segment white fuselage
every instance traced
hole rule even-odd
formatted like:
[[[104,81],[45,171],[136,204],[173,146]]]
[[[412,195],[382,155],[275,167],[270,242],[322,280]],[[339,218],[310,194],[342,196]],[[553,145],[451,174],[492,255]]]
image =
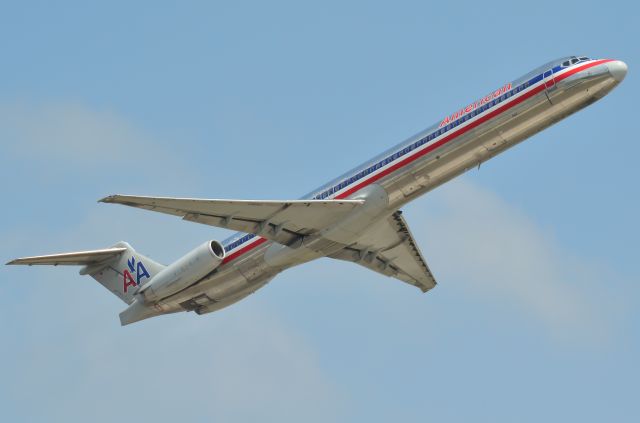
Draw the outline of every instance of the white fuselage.
[[[369,227],[380,219],[384,219],[410,201],[487,160],[545,128],[601,98],[619,83],[621,79],[616,72],[621,62],[610,60],[584,60],[564,66],[561,60],[546,65],[470,104],[433,126],[314,191],[303,198],[330,199],[366,199],[365,205],[343,221],[317,234],[300,238],[288,245],[282,245],[255,235],[239,234],[224,242],[227,255],[222,266],[204,279],[186,289],[160,301],[157,305],[158,314],[189,310],[202,314],[217,310],[240,300],[263,286],[284,269],[330,254],[352,243]]]

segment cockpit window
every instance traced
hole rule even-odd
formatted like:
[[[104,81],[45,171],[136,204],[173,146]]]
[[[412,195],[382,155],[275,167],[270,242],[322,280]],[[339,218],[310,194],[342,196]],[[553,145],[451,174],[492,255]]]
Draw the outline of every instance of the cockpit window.
[[[568,67],[577,63],[580,63],[584,61],[587,61],[592,60],[588,57],[584,56],[579,57],[573,56],[567,58],[568,60],[563,61],[561,65],[563,67]]]

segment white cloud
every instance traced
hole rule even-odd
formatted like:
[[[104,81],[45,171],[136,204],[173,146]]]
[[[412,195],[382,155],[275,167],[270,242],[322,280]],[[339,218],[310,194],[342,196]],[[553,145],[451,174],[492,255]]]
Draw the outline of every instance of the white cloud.
[[[2,393],[15,410],[32,420],[49,421],[85,420],[88,415],[95,421],[165,420],[216,420],[227,421],[334,420],[335,388],[322,372],[312,347],[272,311],[248,301],[222,313],[200,317],[190,313],[162,317],[125,328],[119,326],[117,315],[125,306],[90,278],[78,276],[76,268],[33,268],[5,268],[5,278],[13,283],[1,285],[0,319],[6,344],[0,353],[3,379]],[[35,107],[31,105],[0,105],[0,133],[5,161],[33,159],[39,161],[33,172],[39,180],[45,166],[51,175],[63,172],[74,178],[86,176],[91,171],[112,172],[137,163],[143,151],[153,161],[156,174],[134,175],[147,178],[145,185],[165,187],[169,181],[184,185],[189,166],[178,155],[158,147],[153,138],[136,129],[119,115],[77,104],[58,103]],[[222,231],[139,210],[95,204],[93,199],[82,220],[55,224],[57,216],[65,212],[65,204],[51,204],[50,222],[19,221],[4,228],[0,251],[6,260],[19,255],[103,247],[124,238],[144,253],[170,262],[208,237],[225,236]],[[36,182],[19,179],[14,181],[17,190],[43,190]]]
[[[26,414],[34,421],[64,421],[83,420],[88,414],[96,421],[127,421],[146,420],[150,415],[159,420],[274,421],[333,421],[339,412],[339,390],[323,372],[316,352],[298,332],[254,296],[222,312],[203,316],[184,313],[157,318],[122,328],[116,314],[126,306],[89,278],[78,276],[76,268],[34,268],[14,269],[8,274],[14,283],[6,287],[0,307],[3,334],[11,340],[0,355],[6,397],[18,409],[30,409]],[[38,398],[38,408],[29,408],[34,398]]]
[[[434,271],[442,284],[457,282],[468,295],[475,296],[516,313],[525,313],[544,325],[549,333],[560,338],[579,338],[597,341],[606,338],[610,327],[611,305],[601,301],[600,295],[607,295],[598,286],[604,275],[604,270],[562,248],[549,230],[542,229],[529,217],[494,194],[465,180],[458,180],[432,193],[430,203],[423,207],[421,219],[410,218],[410,223],[414,226]],[[619,299],[609,298],[610,302],[619,303]]]
[[[125,421],[146,420],[150,415],[159,420],[274,421],[328,421],[335,416],[337,399],[335,389],[322,373],[315,352],[289,327],[260,306],[244,307],[222,314],[199,317],[195,315],[170,316],[127,328],[119,328],[114,320],[91,310],[96,304],[83,303],[54,310],[50,303],[59,297],[43,291],[24,305],[38,311],[39,317],[26,322],[19,347],[23,349],[17,367],[5,373],[4,381],[11,386],[10,396],[13,404],[26,407],[37,397],[39,406],[28,413],[33,420],[54,421],[81,420],[90,415],[94,421]],[[49,322],[44,322],[44,316],[56,312]]]
[[[66,421],[83,420],[89,415],[96,421],[140,421],[151,417],[161,420],[250,421],[335,421],[341,406],[340,391],[322,370],[317,353],[300,333],[254,296],[219,313],[202,316],[184,313],[157,318],[121,328],[116,314],[126,306],[90,278],[79,276],[76,268],[4,268],[13,284],[0,287],[3,294],[0,304],[1,332],[12,341],[0,354],[6,399],[17,409],[27,409],[30,421]],[[0,251],[5,255],[16,249],[15,241],[23,248],[39,249],[34,254],[84,247],[104,247],[102,241],[118,235],[132,226],[139,229],[135,236],[144,239],[144,252],[156,257],[148,248],[163,252],[163,258],[174,258],[196,245],[195,240],[206,236],[206,227],[179,221],[158,231],[159,220],[143,213],[134,213],[125,221],[110,218],[108,211],[99,211],[61,231],[40,232],[19,228],[0,244]],[[38,397],[38,408],[28,407]],[[188,226],[194,230],[182,233]],[[44,242],[33,242],[41,236]]]
[[[177,142],[166,143],[156,135],[137,127],[116,111],[98,108],[78,102],[60,102],[44,103],[14,102],[0,104],[0,149],[2,160],[5,164],[2,172],[11,172],[11,166],[20,166],[20,172],[33,178],[36,183],[51,183],[56,181],[63,185],[70,179],[83,181],[92,180],[135,187],[143,181],[147,186],[176,187],[197,185],[198,178],[194,177],[188,155],[194,153],[176,148],[167,149],[166,145],[178,145]]]
[[[135,160],[135,155],[139,153],[143,146],[152,144],[148,137],[135,128],[120,116],[108,110],[99,110],[77,103],[67,102],[35,105],[27,103],[0,104],[0,124],[5,142],[14,152],[24,155],[63,158],[75,165],[88,165],[124,159],[128,161]]]

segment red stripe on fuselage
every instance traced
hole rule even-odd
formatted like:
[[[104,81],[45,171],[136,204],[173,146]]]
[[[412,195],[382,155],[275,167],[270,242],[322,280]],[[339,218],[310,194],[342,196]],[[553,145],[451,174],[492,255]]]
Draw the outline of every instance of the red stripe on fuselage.
[[[497,116],[505,111],[530,98],[545,89],[544,79],[537,87],[506,104],[500,106],[466,126],[445,136],[445,137],[410,156],[394,164],[388,168],[342,193],[336,196],[335,199],[343,199],[357,191],[401,168],[421,157],[427,154],[480,125]],[[609,60],[603,60],[592,63],[588,63],[581,67],[573,69],[553,79],[557,82],[562,80],[580,71],[596,65],[608,62]]]
[[[249,251],[267,241],[267,239],[266,238],[258,237],[258,240],[252,243],[241,248],[233,253],[229,255],[224,258],[222,264],[224,264],[234,259],[248,251]]]
[[[471,130],[539,93],[545,89],[545,80],[543,79],[538,86],[505,104],[500,106],[462,128],[447,135],[445,137],[408,157],[403,159],[380,172],[359,183],[334,197],[334,199],[344,199],[352,194],[409,164]],[[553,78],[555,83],[579,72],[598,65],[612,61],[611,59],[602,59],[579,66]],[[259,238],[259,240],[242,248],[226,257],[223,261],[224,264],[253,249],[267,241],[265,238]]]

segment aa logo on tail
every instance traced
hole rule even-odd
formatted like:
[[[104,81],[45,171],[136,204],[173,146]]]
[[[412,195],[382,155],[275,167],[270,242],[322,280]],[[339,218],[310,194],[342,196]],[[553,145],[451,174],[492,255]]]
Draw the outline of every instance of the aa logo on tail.
[[[140,285],[143,278],[150,278],[150,275],[146,269],[142,261],[137,261],[133,255],[127,262],[128,268],[123,270],[123,289],[126,294],[129,287],[136,287]]]

